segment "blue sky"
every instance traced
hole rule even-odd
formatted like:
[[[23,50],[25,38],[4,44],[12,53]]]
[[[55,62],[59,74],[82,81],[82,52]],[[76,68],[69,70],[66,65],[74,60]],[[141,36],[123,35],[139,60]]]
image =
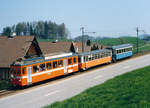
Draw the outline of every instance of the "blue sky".
[[[82,34],[81,33],[80,28],[85,26],[85,30],[89,32],[92,31],[96,32],[96,34],[92,34],[90,35],[97,36],[110,36],[131,35],[136,35],[136,31],[135,30],[137,26],[141,29],[147,31],[145,32],[150,33],[150,0],[1,0],[0,13],[0,31],[2,31],[2,28],[6,26],[10,26],[19,22],[26,21],[50,20],[59,24],[65,22],[66,26],[70,31],[73,38],[74,37]]]

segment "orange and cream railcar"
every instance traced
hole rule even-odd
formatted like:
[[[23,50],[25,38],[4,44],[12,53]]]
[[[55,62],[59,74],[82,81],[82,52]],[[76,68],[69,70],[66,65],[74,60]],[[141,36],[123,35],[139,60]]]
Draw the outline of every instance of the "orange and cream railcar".
[[[42,81],[48,79],[49,79],[60,76],[74,72],[78,71],[79,67],[78,66],[78,56],[71,53],[67,53],[67,54],[58,55],[49,57],[43,57],[30,59],[22,60],[16,62],[11,65],[11,72],[10,70],[11,76],[11,81],[12,85],[17,86],[17,85],[22,86],[30,85],[31,84]]]
[[[111,63],[112,59],[112,51],[111,50],[103,49],[104,50],[99,50],[88,52],[86,52],[79,54],[78,58],[79,56],[79,68],[83,70],[86,70],[88,68],[93,67],[97,65],[108,63]]]

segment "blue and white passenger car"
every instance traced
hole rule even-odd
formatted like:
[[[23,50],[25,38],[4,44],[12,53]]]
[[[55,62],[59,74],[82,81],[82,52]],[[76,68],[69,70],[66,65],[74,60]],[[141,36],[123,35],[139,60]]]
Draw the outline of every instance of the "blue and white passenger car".
[[[113,53],[112,57],[113,61],[115,61],[129,57],[131,57],[133,54],[133,50],[132,52],[133,48],[133,45],[131,44],[124,44],[120,45],[112,46],[112,53]]]

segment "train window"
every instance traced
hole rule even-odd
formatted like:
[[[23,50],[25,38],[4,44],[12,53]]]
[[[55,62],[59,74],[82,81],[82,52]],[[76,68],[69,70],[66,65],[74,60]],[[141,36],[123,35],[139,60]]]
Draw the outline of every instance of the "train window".
[[[119,50],[119,53],[121,53],[121,50]]]
[[[86,61],[88,61],[88,56],[86,56]]]
[[[91,55],[88,55],[88,58],[90,62],[91,60]]]
[[[53,68],[57,68],[58,66],[57,65],[57,61],[54,61],[53,64]]]
[[[94,60],[94,54],[92,54],[92,60]]]
[[[45,71],[45,62],[44,64],[40,64],[40,71]]]
[[[68,58],[68,65],[71,65],[72,61],[71,57],[69,60]]]
[[[84,56],[84,63],[86,60],[86,56]]]
[[[80,58],[79,56],[78,61],[81,62],[81,57]]]
[[[26,74],[26,67],[22,68],[22,73],[23,75]]]
[[[58,66],[61,67],[63,66],[63,60],[59,60],[58,62]]]
[[[76,64],[76,61],[77,63],[75,56],[74,58],[74,64]]]
[[[34,65],[33,67],[33,71],[34,73],[39,72],[39,66],[38,65]]]
[[[101,58],[103,58],[104,57],[104,53],[101,53]]]
[[[52,68],[51,63],[47,63],[46,66],[47,69],[51,69]]]
[[[100,54],[98,54],[98,58],[100,58]]]
[[[97,59],[97,54],[93,55],[95,56],[95,59]]]
[[[14,69],[14,75],[16,75],[17,74],[16,69],[15,67]]]
[[[20,75],[21,75],[21,69],[19,68],[17,68],[17,74]]]

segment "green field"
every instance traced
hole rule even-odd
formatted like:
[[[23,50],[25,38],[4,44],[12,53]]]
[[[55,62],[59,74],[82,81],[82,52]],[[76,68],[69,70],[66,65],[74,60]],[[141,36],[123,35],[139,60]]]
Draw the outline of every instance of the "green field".
[[[65,100],[61,102],[57,102],[49,106],[45,107],[46,108],[150,108],[150,66],[130,72],[129,72],[120,76],[118,76],[112,79],[107,81],[104,83],[100,85],[98,85],[92,88],[90,88],[78,95],[69,99]]]
[[[106,46],[118,45],[121,44],[130,43],[134,45],[135,48],[137,43],[137,38],[135,37],[121,37],[119,38],[106,38],[105,40],[105,38],[101,40],[98,40],[98,44],[99,43]],[[139,39],[139,46],[144,46],[142,45],[146,44],[144,40]]]

